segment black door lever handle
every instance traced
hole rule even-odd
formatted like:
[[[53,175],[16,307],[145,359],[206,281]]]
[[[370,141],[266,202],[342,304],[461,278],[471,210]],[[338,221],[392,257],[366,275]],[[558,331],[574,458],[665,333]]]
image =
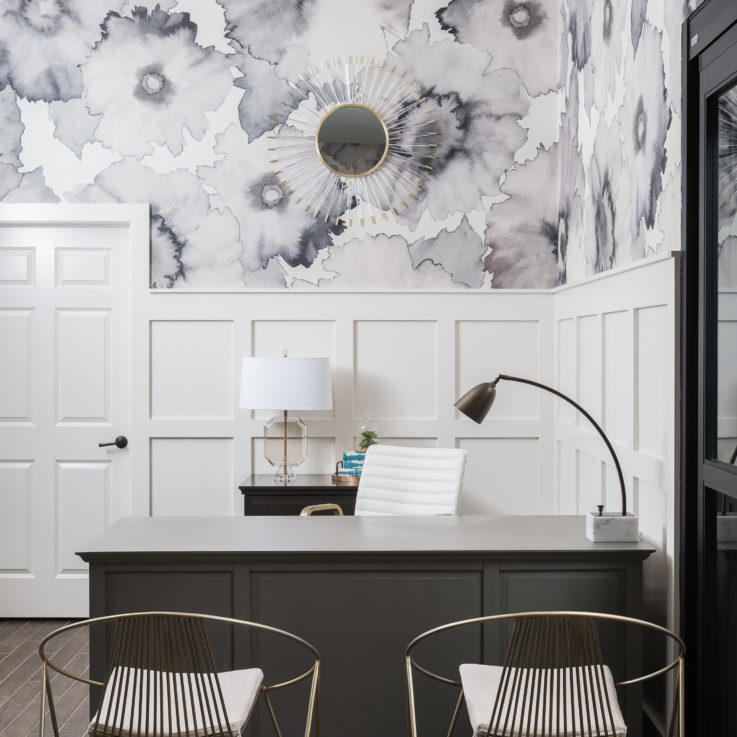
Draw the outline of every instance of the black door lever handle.
[[[101,447],[111,446],[115,445],[116,447],[121,449],[124,448],[128,445],[128,439],[124,436],[120,436],[116,437],[115,441],[111,442],[102,443],[98,443],[98,446]]]

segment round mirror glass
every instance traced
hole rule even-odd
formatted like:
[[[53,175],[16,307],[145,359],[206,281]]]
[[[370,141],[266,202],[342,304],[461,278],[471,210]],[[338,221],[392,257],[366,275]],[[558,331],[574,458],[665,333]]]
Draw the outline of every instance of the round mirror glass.
[[[354,104],[339,105],[325,115],[317,129],[315,141],[318,153],[323,163],[331,170],[341,176],[357,177],[369,174],[380,166],[387,154],[389,139],[387,130],[381,118],[369,108]]]

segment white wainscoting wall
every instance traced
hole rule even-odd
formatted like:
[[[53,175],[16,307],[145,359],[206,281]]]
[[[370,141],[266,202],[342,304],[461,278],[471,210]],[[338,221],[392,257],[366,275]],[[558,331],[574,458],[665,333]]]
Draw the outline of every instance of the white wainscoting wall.
[[[558,387],[585,407],[606,431],[621,462],[626,482],[628,510],[638,515],[642,539],[657,548],[644,564],[644,618],[674,628],[677,577],[676,528],[678,497],[677,473],[678,341],[679,311],[678,294],[680,254],[674,255],[646,261],[555,290],[556,382]],[[608,451],[588,421],[567,404],[556,399],[555,435],[558,488],[557,510],[562,514],[582,514],[603,503],[608,511],[620,511],[621,501],[618,479]]]
[[[242,513],[242,498],[237,485],[251,473],[273,473],[263,455],[263,424],[271,413],[239,409],[240,357],[278,355],[286,348],[291,356],[328,356],[333,368],[334,411],[298,413],[309,426],[309,456],[297,473],[330,473],[344,450],[352,449],[359,420],[367,413],[377,422],[381,442],[466,448],[469,454],[462,503],[463,513],[534,514],[555,511],[552,400],[530,387],[507,384],[501,388],[491,415],[481,426],[458,414],[452,402],[469,388],[503,371],[548,382],[554,381],[553,295],[549,291],[443,292],[195,292],[143,291],[136,298],[134,324],[149,334],[136,340],[149,351],[134,369],[137,401],[135,436],[145,440],[147,457],[137,462],[136,483],[148,486],[149,507],[136,513],[160,515],[226,515]]]
[[[273,471],[263,457],[263,425],[271,413],[238,409],[240,357],[255,355],[329,356],[333,369],[334,411],[298,413],[310,428],[309,457],[297,473],[330,472],[341,453],[353,446],[357,425],[365,413],[376,421],[382,442],[467,448],[469,454],[462,508],[463,513],[533,514],[542,513],[580,514],[603,502],[609,510],[620,506],[616,475],[598,436],[570,406],[532,387],[503,382],[490,416],[479,426],[458,414],[452,401],[468,388],[501,372],[551,383],[578,400],[600,421],[615,445],[625,470],[630,508],[640,514],[642,534],[662,551],[649,562],[662,593],[672,593],[674,504],[676,261],[669,256],[552,291],[438,292],[147,292],[136,299],[137,326],[146,332],[147,352],[134,370],[139,388],[136,436],[146,439],[147,457],[137,464],[137,482],[148,487],[148,508],[137,513],[158,515],[239,514],[243,503],[237,484],[249,474]]]

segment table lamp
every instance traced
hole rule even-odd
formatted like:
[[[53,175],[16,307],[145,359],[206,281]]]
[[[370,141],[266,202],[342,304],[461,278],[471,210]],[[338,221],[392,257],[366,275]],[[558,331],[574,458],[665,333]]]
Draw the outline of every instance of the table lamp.
[[[294,480],[295,475],[289,462],[287,450],[288,410],[327,410],[333,408],[332,397],[330,362],[328,358],[288,358],[285,350],[282,357],[246,357],[242,358],[240,408],[279,410],[283,412],[283,453],[274,478],[275,482],[285,484]],[[274,424],[275,417],[266,426]],[[305,453],[300,462],[306,457]]]
[[[493,381],[479,384],[467,392],[455,402],[455,407],[466,416],[480,424],[491,409],[496,396],[496,386],[500,380],[512,381],[531,385],[549,392],[557,396],[572,405],[587,418],[604,441],[612,457],[618,476],[621,496],[622,510],[620,514],[604,512],[604,505],[597,505],[597,512],[588,512],[586,516],[586,537],[593,542],[638,542],[639,536],[637,515],[627,514],[627,505],[625,484],[619,460],[610,441],[600,426],[586,410],[569,397],[557,390],[544,384],[528,379],[501,374]]]

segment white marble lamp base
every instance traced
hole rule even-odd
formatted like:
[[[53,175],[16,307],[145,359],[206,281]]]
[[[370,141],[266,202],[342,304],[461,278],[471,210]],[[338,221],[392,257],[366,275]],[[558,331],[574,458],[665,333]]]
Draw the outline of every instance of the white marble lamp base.
[[[639,542],[639,517],[633,514],[623,516],[619,513],[607,512],[601,514],[589,512],[586,515],[586,537],[593,542]]]

